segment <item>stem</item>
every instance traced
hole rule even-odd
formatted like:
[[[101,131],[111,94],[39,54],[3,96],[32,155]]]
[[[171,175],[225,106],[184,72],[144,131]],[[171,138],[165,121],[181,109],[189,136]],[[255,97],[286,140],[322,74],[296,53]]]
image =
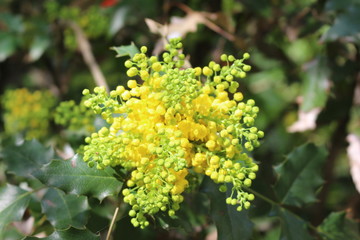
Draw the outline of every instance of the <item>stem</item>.
[[[110,226],[107,234],[106,240],[109,240],[111,235],[112,230],[114,226],[115,220],[118,214],[119,208],[118,206],[115,210]]]
[[[89,68],[92,75],[96,84],[99,86],[104,86],[107,92],[109,92],[109,88],[107,84],[104,76],[92,52],[91,46],[83,31],[76,23],[70,21],[66,23],[71,27],[75,34],[78,45],[78,47],[82,55],[85,62]]]
[[[252,193],[259,198],[265,201],[266,202],[271,203],[269,204],[276,205],[282,207],[282,205],[281,204],[276,202],[269,198],[254,190],[250,188],[244,187],[243,188]]]

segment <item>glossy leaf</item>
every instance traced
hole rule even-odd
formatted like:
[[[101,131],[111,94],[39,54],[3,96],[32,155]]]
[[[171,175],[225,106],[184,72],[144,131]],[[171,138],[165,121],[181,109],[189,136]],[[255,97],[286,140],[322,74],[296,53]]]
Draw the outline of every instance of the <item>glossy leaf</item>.
[[[358,224],[350,219],[346,218],[346,213],[344,212],[333,212],[328,216],[318,228],[320,233],[322,233],[324,238],[327,240],[349,239],[354,240],[359,240],[360,238],[360,234],[359,236],[360,230]]]
[[[27,237],[22,239],[25,240],[36,240],[40,239],[45,240],[70,240],[74,239],[79,240],[100,240],[100,236],[96,235],[88,230],[79,230],[74,228],[70,228],[70,229],[62,231],[57,231],[53,232],[50,236],[42,238],[32,237]]]
[[[325,148],[317,147],[312,144],[305,144],[293,150],[287,157],[287,158],[276,170],[279,176],[278,182],[276,183],[275,188],[277,194],[280,199],[281,203],[289,205],[299,206],[316,201],[316,190],[320,187],[323,182],[321,175],[322,171],[322,166],[327,155]]]
[[[87,199],[85,196],[78,196],[69,194],[65,194],[61,190],[50,188],[47,192],[43,198],[41,202],[43,212],[46,216],[49,221],[55,228],[55,229],[62,230],[68,229],[71,226],[80,229],[84,228],[87,221],[87,211],[89,207]]]
[[[4,160],[8,166],[8,171],[20,176],[28,177],[35,170],[41,168],[45,164],[49,162],[54,156],[54,152],[52,148],[47,148],[42,145],[36,140],[32,140],[30,141],[25,141],[22,145],[18,146],[10,146],[4,149]]]
[[[321,108],[325,106],[329,91],[330,84],[329,83],[329,70],[326,64],[324,59],[320,57],[312,62],[306,67],[302,93],[303,101],[301,105],[301,110],[307,112],[315,108],[319,107]]]
[[[0,232],[8,223],[21,220],[30,200],[30,196],[31,192],[25,191],[18,187],[8,184],[0,189]]]
[[[360,17],[359,19],[360,9],[359,7],[360,5],[358,1],[357,4],[347,4],[345,3],[346,1],[343,2],[346,4],[346,9],[336,17],[333,24],[329,30],[322,36],[322,39],[326,41],[330,41],[335,40],[339,38],[346,37],[352,37],[358,41],[359,39],[358,34],[359,36],[360,30],[359,26],[360,24]],[[333,8],[341,8],[345,6],[343,6],[336,6]]]
[[[219,186],[206,177],[203,184],[204,191],[210,199],[210,213],[213,220],[217,228],[218,238],[216,239],[223,240],[237,240],[235,239],[243,240],[250,239],[252,235],[253,224],[250,220],[248,214],[246,210],[239,212],[236,210],[236,206],[226,204],[226,198],[231,194],[228,191],[226,194],[219,191]]]
[[[104,170],[99,170],[95,168],[90,168],[82,159],[79,155],[75,155],[71,160],[54,160],[33,173],[33,175],[46,185],[52,187],[57,187],[68,193],[80,195],[89,195],[99,199],[101,201],[106,197],[112,195],[117,195],[119,192],[123,183],[117,179],[115,170],[111,168],[107,168]]]
[[[118,47],[111,47],[111,50],[113,50],[117,53],[116,57],[130,56],[131,58],[134,57],[135,54],[139,53],[139,49],[136,47],[134,43],[129,44],[131,45],[125,45]]]
[[[30,47],[29,56],[29,60],[31,61],[35,61],[39,59],[43,54],[50,44],[50,40],[48,36],[44,35],[39,35],[34,38],[32,43]]]
[[[10,33],[4,32],[0,32],[0,62],[4,61],[4,60],[15,52],[16,48],[16,38]]]
[[[289,211],[283,208],[274,207],[274,211],[273,213],[277,215],[280,219],[281,225],[281,235],[280,240],[310,240],[314,239],[310,234],[307,228],[305,221],[300,218]]]

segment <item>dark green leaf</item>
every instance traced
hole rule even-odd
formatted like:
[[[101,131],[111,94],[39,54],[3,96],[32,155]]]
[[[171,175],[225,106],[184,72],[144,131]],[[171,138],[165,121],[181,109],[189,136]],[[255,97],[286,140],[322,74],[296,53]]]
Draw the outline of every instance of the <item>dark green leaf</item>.
[[[344,212],[333,212],[328,216],[318,228],[320,233],[322,233],[325,239],[328,240],[348,239],[355,240],[359,240],[360,238],[360,234],[359,236],[360,230],[358,224],[350,219],[346,218],[346,213]]]
[[[18,187],[8,184],[0,189],[0,232],[2,231],[3,227],[5,227],[8,223],[21,220],[30,200],[30,196],[31,192],[25,191]]]
[[[323,58],[318,58],[309,64],[305,71],[305,76],[303,84],[303,91],[302,95],[303,97],[303,101],[301,107],[302,110],[306,112],[318,107],[324,107],[329,93],[329,70]]]
[[[327,151],[322,147],[317,147],[312,144],[305,144],[293,150],[287,157],[287,158],[276,170],[279,175],[279,179],[275,186],[275,189],[282,203],[288,205],[301,206],[304,204],[314,202],[316,199],[315,195],[316,191],[321,185],[323,181],[321,177],[322,170],[322,166],[327,155]]]
[[[100,240],[100,236],[96,235],[91,232],[87,230],[80,230],[72,228],[69,229],[64,231],[57,231],[53,232],[50,236],[43,238],[31,237],[27,237],[22,240],[36,240],[40,239],[47,240],[93,240]]]
[[[79,155],[75,155],[71,160],[54,160],[32,174],[47,186],[57,187],[69,193],[81,195],[90,195],[97,198],[101,201],[106,197],[112,195],[118,195],[123,183],[117,179],[115,170],[111,168],[107,168],[104,170],[99,170],[95,168],[89,168]]]
[[[50,188],[47,192],[43,198],[41,203],[43,212],[46,216],[49,221],[55,228],[55,229],[62,230],[68,229],[71,226],[80,229],[84,228],[87,221],[87,211],[89,207],[87,199],[85,196],[79,196],[68,194],[69,195],[64,194],[61,190]]]
[[[314,239],[309,233],[307,229],[306,224],[303,220],[289,211],[283,208],[274,207],[274,213],[280,218],[282,230],[281,232],[281,236],[280,240],[309,240]]]
[[[360,17],[359,19],[360,11],[360,7],[359,9],[360,4],[354,4],[347,7],[345,12],[344,12],[340,14],[335,18],[333,26],[322,36],[322,39],[326,41],[330,41],[335,40],[342,37],[354,37],[354,40],[359,40],[359,36],[360,30],[359,26],[360,24]]]
[[[139,49],[133,44],[135,43],[131,43],[131,45],[126,45],[118,47],[111,47],[110,49],[115,51],[117,53],[116,57],[130,56],[131,58],[134,57],[135,54],[139,53]]]
[[[16,48],[16,40],[14,36],[10,33],[6,32],[0,32],[0,62],[4,61],[4,60],[15,52]]]
[[[239,212],[236,210],[236,206],[226,204],[226,199],[229,192],[226,194],[219,191],[219,186],[212,181],[207,177],[205,177],[203,185],[205,193],[209,196],[210,200],[210,213],[213,220],[217,228],[218,238],[220,240],[234,240],[239,239],[243,240],[250,239],[252,235],[253,224],[250,220],[248,216],[248,212],[245,210]]]
[[[26,177],[30,175],[33,171],[40,168],[45,164],[49,162],[54,157],[54,153],[53,149],[45,147],[35,140],[30,141],[25,141],[22,145],[18,146],[10,146],[4,149],[4,161],[7,163],[9,171],[17,175]]]

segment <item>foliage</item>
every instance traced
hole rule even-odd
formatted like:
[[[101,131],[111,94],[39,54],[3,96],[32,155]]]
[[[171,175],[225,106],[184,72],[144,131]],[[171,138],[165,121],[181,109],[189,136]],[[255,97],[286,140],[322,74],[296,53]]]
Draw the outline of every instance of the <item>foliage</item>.
[[[351,143],[351,151],[356,153],[356,134],[360,134],[359,90],[360,58],[359,23],[360,4],[355,0],[263,1],[259,0],[175,1],[136,0],[72,1],[36,1],[5,0],[0,2],[0,113],[0,239],[215,239],[245,240],[310,239],[359,239],[360,198],[352,180],[356,178],[356,157],[349,163],[350,151],[346,142]],[[237,115],[230,105],[216,113],[214,103],[230,101],[238,98],[242,114],[237,123],[218,120]],[[164,211],[149,206],[149,192],[156,203],[159,197],[168,197]],[[199,136],[210,127],[211,120],[216,123],[213,133],[214,144]],[[168,40],[181,36],[183,47]],[[172,176],[176,179],[161,178],[159,169]],[[142,127],[139,132],[128,134],[135,124]],[[211,156],[219,156],[218,168],[214,168],[215,158],[210,162]],[[206,95],[209,101],[199,100],[198,92]],[[220,69],[236,68],[234,72],[226,73]],[[97,81],[102,72],[107,83]],[[163,123],[155,128],[157,132],[150,132],[155,123]],[[118,129],[117,122],[129,121]],[[182,120],[187,120],[189,124],[180,128]],[[143,151],[139,151],[143,144],[151,146]],[[247,167],[237,169],[236,162]],[[148,97],[151,91],[160,96]],[[229,144],[224,140],[240,139]],[[234,147],[234,151],[224,149],[230,145]],[[163,80],[156,85],[155,77]],[[230,175],[233,181],[224,181]],[[133,227],[141,224],[145,229]]]

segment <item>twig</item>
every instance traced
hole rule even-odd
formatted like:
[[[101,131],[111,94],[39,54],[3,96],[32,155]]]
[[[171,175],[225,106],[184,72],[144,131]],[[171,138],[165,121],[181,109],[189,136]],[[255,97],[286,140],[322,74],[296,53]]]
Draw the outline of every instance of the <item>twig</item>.
[[[112,230],[114,226],[115,220],[118,214],[119,208],[118,206],[115,210],[111,223],[109,227],[109,229],[107,235],[106,240],[109,240],[111,235]]]
[[[91,46],[83,31],[76,23],[69,21],[66,23],[71,27],[75,34],[77,40],[78,46],[79,49],[82,55],[85,62],[89,68],[96,84],[96,85],[100,86],[104,86],[107,92],[109,92],[109,88],[107,84],[104,76],[99,66],[96,61],[92,52]]]

